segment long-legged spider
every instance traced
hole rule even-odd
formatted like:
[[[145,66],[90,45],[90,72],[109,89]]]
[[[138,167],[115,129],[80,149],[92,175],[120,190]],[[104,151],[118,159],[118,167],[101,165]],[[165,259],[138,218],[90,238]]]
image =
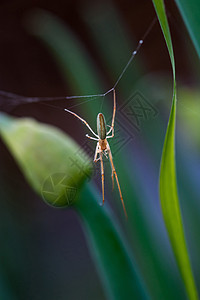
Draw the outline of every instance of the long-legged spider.
[[[95,137],[92,137],[87,134],[86,135],[87,138],[97,141],[97,144],[94,156],[94,160],[95,164],[100,159],[101,169],[102,192],[103,205],[104,203],[105,195],[104,186],[104,174],[103,155],[110,160],[111,169],[112,173],[111,173],[113,188],[114,186],[114,175],[116,180],[118,188],[121,201],[125,215],[127,218],[127,214],[125,206],[123,199],[121,190],[118,178],[115,167],[113,161],[113,159],[110,147],[108,142],[107,139],[115,137],[114,136],[114,126],[116,110],[116,97],[115,88],[111,89],[113,92],[113,99],[114,103],[113,110],[112,121],[111,126],[107,125],[106,124],[105,118],[103,114],[99,113],[97,116],[97,134],[93,131],[87,122],[82,118],[73,112],[67,109],[64,110],[72,114],[83,122],[88,128]],[[107,132],[106,127],[106,126],[110,127],[110,128]]]

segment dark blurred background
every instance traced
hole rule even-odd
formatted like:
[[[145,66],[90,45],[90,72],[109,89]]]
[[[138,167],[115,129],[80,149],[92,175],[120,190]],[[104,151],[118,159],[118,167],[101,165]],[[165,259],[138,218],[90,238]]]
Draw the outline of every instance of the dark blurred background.
[[[25,181],[22,174],[1,140],[0,145],[1,186],[0,213],[0,263],[1,267],[0,276],[0,292],[5,295],[5,299],[101,299],[105,298],[103,289],[87,247],[80,223],[75,212],[70,209],[63,211],[48,207],[32,190]],[[42,9],[55,15],[69,28],[84,46],[92,60],[96,63],[100,75],[108,89],[113,86],[116,79],[114,75],[110,77],[110,72],[100,58],[98,50],[94,43],[85,21],[86,12],[90,11],[94,20],[101,13],[103,18],[103,6],[111,5],[116,11],[130,41],[134,41],[133,46],[142,37],[155,16],[155,12],[151,1],[94,1],[73,0],[41,1],[11,1],[0,1],[0,90],[28,97],[48,97],[73,95],[74,91],[63,77],[58,66],[48,49],[43,42],[31,33],[29,20],[36,9]],[[195,64],[197,57],[181,19],[174,1],[166,1],[166,5],[175,51],[178,84],[188,87],[195,86],[198,82],[198,71]],[[72,126],[77,126],[72,132],[70,126],[72,121],[66,118],[66,114],[57,109],[52,108],[36,103],[13,102],[11,97],[0,95],[0,109],[18,117],[25,117],[30,116],[42,122],[52,124],[60,128],[69,134],[81,144],[85,138],[79,122],[74,122]],[[140,62],[143,67],[143,74],[162,74],[164,78],[169,78],[169,96],[167,106],[169,108],[172,93],[171,78],[171,68],[166,46],[158,22],[146,39],[135,59]],[[122,70],[129,57],[123,57],[117,56]]]
[[[33,96],[59,96],[68,95],[69,88],[61,77],[60,73],[48,52],[40,41],[28,32],[26,20],[37,7],[51,12],[60,18],[77,36],[86,47],[93,59],[99,60],[93,44],[91,43],[90,34],[83,19],[83,13],[91,5],[90,1],[1,1],[0,19],[1,25],[1,45],[0,49],[1,69],[1,89],[22,95]],[[150,1],[114,1],[112,5],[117,9],[120,16],[128,33],[135,40],[139,40],[147,29],[149,25],[155,17],[154,7]],[[172,33],[175,52],[177,52],[176,61],[178,79],[188,83],[192,81],[192,72],[186,46],[188,38],[177,9],[173,1],[167,1],[166,6]],[[140,54],[148,71],[159,71],[170,72],[169,61],[159,26],[156,27],[146,42],[149,45],[144,48]],[[98,15],[98,6],[101,1],[96,1],[91,4],[96,7]],[[99,68],[103,71],[100,62],[99,63]]]

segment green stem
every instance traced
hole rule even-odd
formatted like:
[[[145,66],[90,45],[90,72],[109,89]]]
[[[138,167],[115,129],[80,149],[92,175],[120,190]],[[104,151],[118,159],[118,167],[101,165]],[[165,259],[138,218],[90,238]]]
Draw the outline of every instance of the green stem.
[[[92,186],[86,185],[83,192],[82,192],[79,200],[75,205],[76,208],[82,220],[85,233],[91,252],[97,264],[104,285],[108,293],[108,298],[117,300],[120,299],[147,299],[148,297],[145,291],[144,285],[142,283],[134,262],[130,257],[128,249],[127,251],[126,243],[115,221],[113,221],[113,217],[106,207],[100,207],[95,199],[99,199],[97,194]]]

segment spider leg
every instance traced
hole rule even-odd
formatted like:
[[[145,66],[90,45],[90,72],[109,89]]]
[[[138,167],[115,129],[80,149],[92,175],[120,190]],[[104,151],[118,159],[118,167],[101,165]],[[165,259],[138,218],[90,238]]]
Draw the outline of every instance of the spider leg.
[[[112,182],[112,188],[114,191],[114,174],[113,169],[111,174]]]
[[[96,162],[101,158],[97,158],[97,156],[99,153],[99,141],[96,146],[94,157],[94,160],[92,161]]]
[[[113,99],[114,103],[113,110],[112,122],[109,130],[107,133],[108,136],[112,130],[112,138],[114,135],[114,125],[116,110],[116,96],[115,89],[113,89]]]
[[[86,133],[86,137],[93,140],[98,141],[99,139],[92,137],[87,134]]]
[[[100,160],[100,157],[98,157],[95,161],[95,163]]]
[[[63,109],[66,111],[70,113],[76,117],[84,123],[92,133],[92,134],[98,138],[99,138],[97,134],[95,133],[94,132],[86,121],[75,113],[67,109]]]
[[[114,128],[112,131],[112,135],[110,136],[106,136],[106,139],[111,138],[115,137],[114,136]]]
[[[99,152],[101,165],[101,174],[102,188],[102,205],[104,205],[104,170],[103,161],[102,152]]]
[[[106,138],[110,138],[114,137],[114,128],[113,128],[109,125],[106,126],[110,127],[109,132],[108,130]],[[110,136],[108,136],[110,132],[111,131],[112,131],[112,135]]]
[[[103,152],[104,156],[108,159],[107,151],[105,149]]]
[[[112,155],[109,144],[107,142],[107,147],[110,161],[112,172],[112,179],[114,182],[114,178],[113,178],[115,174],[115,178],[117,183],[118,188],[121,201],[123,207],[124,213],[127,219],[127,216],[128,218],[125,206],[123,199],[121,190],[117,174],[115,168],[113,161]]]

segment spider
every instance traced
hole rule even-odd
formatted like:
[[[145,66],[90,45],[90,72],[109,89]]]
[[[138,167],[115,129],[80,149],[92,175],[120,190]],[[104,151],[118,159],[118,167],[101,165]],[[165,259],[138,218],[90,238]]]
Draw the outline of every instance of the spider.
[[[103,114],[99,113],[97,116],[97,134],[94,132],[86,121],[78,115],[71,111],[67,109],[65,109],[65,110],[73,115],[83,122],[88,128],[95,137],[92,137],[87,134],[86,135],[87,138],[97,141],[96,149],[95,152],[94,157],[94,161],[95,163],[100,160],[101,168],[102,193],[102,204],[104,204],[105,197],[104,194],[105,194],[104,187],[104,174],[103,155],[108,159],[109,157],[111,167],[111,171],[112,183],[114,189],[114,175],[115,177],[118,188],[121,201],[125,215],[127,218],[127,214],[125,206],[123,199],[121,190],[118,178],[115,167],[113,161],[113,159],[110,147],[108,141],[109,138],[113,138],[114,136],[114,126],[116,110],[116,97],[115,88],[111,89],[113,92],[113,99],[114,103],[113,110],[112,121],[111,126],[106,124],[105,118]],[[109,130],[107,131],[105,126],[109,126]]]

